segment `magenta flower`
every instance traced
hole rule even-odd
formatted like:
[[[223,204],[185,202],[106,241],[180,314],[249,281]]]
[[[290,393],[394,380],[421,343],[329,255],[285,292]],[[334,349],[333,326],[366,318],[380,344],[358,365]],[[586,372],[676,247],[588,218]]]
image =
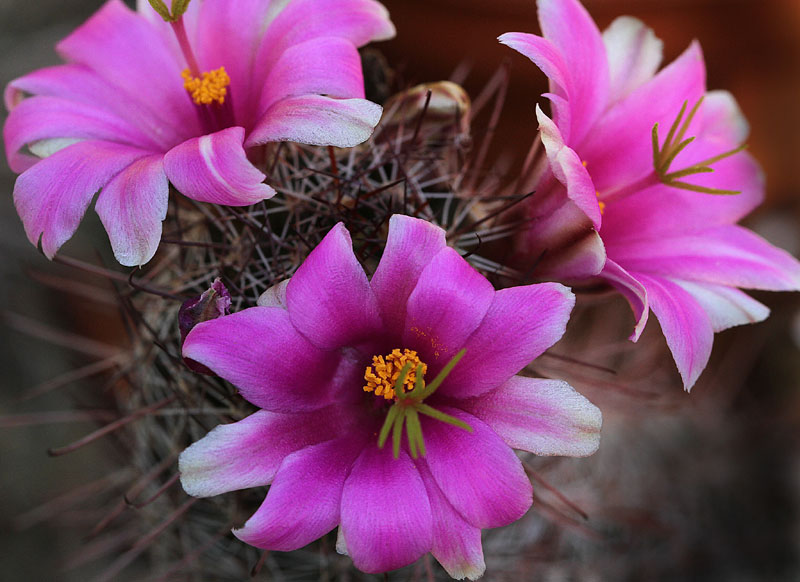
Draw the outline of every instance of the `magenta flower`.
[[[155,254],[167,209],[168,181],[184,195],[199,201],[236,206],[248,205],[276,194],[264,181],[265,176],[247,157],[255,159],[264,143],[283,141],[351,147],[367,139],[380,118],[381,107],[365,100],[358,46],[395,35],[385,8],[373,0],[193,0],[185,13],[169,24],[146,2],[140,0],[138,13],[130,10],[119,0],[111,0],[56,48],[67,64],[39,70],[9,83],[4,96],[10,115],[3,131],[10,168],[19,173],[13,196],[29,240],[51,258],[73,234],[97,190],[101,190],[95,207],[107,231],[117,260],[127,266],[144,264]]]
[[[736,223],[763,201],[764,183],[760,168],[742,146],[749,129],[731,94],[719,91],[706,92],[704,63],[699,45],[694,42],[678,59],[657,73],[662,57],[662,43],[638,19],[619,17],[602,35],[578,0],[539,0],[538,9],[543,37],[521,33],[503,34],[499,40],[531,59],[550,79],[553,120],[536,108],[549,168],[542,173],[529,209],[533,223],[521,246],[529,261],[542,259],[539,272],[549,278],[576,281],[598,276],[615,286],[629,301],[638,321],[631,339],[636,340],[643,330],[650,308],[657,317],[687,390],[694,384],[709,359],[714,333],[732,326],[761,321],[768,315],[768,309],[737,289],[800,290],[800,264],[789,255]]]
[[[452,577],[476,579],[485,571],[479,530],[505,525],[521,517],[532,503],[531,485],[513,448],[548,455],[589,455],[597,449],[601,419],[599,410],[564,382],[523,377],[514,375],[561,337],[575,299],[568,289],[555,282],[497,290],[446,243],[443,230],[422,220],[396,215],[391,218],[386,250],[370,282],[353,253],[349,234],[341,223],[332,229],[287,284],[269,295],[269,304],[198,324],[188,335],[182,352],[236,385],[244,398],[263,409],[236,423],[219,426],[180,456],[181,482],[189,495],[204,496],[271,484],[265,502],[235,535],[246,543],[265,549],[287,551],[302,547],[339,526],[338,550],[347,552],[360,570],[373,573],[403,567],[430,551]]]

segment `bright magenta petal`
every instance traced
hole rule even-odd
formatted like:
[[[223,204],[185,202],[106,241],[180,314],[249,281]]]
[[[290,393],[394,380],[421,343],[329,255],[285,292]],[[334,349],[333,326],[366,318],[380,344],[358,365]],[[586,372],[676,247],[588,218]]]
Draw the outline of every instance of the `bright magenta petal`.
[[[401,450],[399,458],[395,459],[389,446],[379,450],[376,446],[367,446],[355,463],[344,485],[341,508],[341,531],[349,554],[358,570],[368,573],[381,573],[411,564],[431,549],[433,524],[431,508],[427,493],[419,472],[407,454]]]
[[[338,525],[340,518],[340,509],[344,482],[355,460],[365,445],[362,438],[343,437],[307,447],[291,454],[284,459],[279,468],[265,500],[258,510],[250,517],[242,528],[232,531],[237,538],[250,545],[269,550],[288,551],[300,548],[324,535]]]
[[[317,95],[307,95],[283,99],[268,109],[258,122],[248,137],[245,146],[251,146],[270,142],[289,141],[313,145],[331,145],[339,147],[351,147],[367,141],[381,117],[382,109],[379,105],[363,99],[338,99]]]
[[[465,422],[472,428],[472,432],[428,417],[422,418],[422,427],[427,453],[425,460],[437,484],[451,505],[472,525],[479,528],[488,528],[506,525],[520,518],[529,508],[532,502],[532,488],[519,459],[507,444],[481,420],[463,411],[441,407],[440,410]]]
[[[695,383],[708,362],[713,344],[713,328],[711,320],[698,302],[676,282],[660,277],[650,277],[635,272],[635,276],[646,288],[650,306],[660,324],[668,346],[672,354],[684,383],[684,387],[688,392]]]
[[[317,409],[327,405],[337,398],[335,387],[349,379],[354,379],[346,361],[342,360],[339,354],[319,349],[311,343],[293,327],[286,310],[273,307],[256,307],[199,324],[187,336],[183,349],[183,356],[199,362],[239,388],[243,397],[257,406],[270,410],[287,412]]]
[[[481,541],[481,530],[468,523],[452,506],[441,491],[424,463],[419,463],[418,467],[429,497],[433,518],[433,540],[431,553],[452,578],[459,580],[466,578],[473,580],[480,578],[485,570],[485,565]]]
[[[83,141],[70,146],[37,163],[18,177],[14,189],[14,200],[17,211],[23,222],[27,236],[32,244],[37,245],[41,236],[42,252],[51,259],[58,250],[74,233],[95,193],[108,183],[114,176],[139,158],[146,156],[148,152],[114,143],[98,141]]]
[[[246,132],[240,127],[231,127],[212,134],[190,139],[169,151],[164,158],[164,167],[168,177],[177,190],[186,196],[195,200],[233,206],[241,206],[250,205],[275,195],[275,189],[263,183],[265,175],[248,161],[242,143]]]
[[[409,296],[416,285],[423,270],[431,261],[436,254],[446,246],[445,230],[427,221],[403,215],[395,214],[390,218],[387,242],[379,264],[371,280],[371,286],[379,304],[382,318],[387,328],[398,335],[402,333],[406,318],[406,306]]]
[[[163,160],[161,155],[154,155],[137,160],[121,172],[104,187],[97,201],[95,208],[109,236],[115,257],[120,264],[127,266],[139,266],[149,261],[156,252],[161,238],[162,222],[166,217],[168,201],[168,182],[163,169]]]
[[[616,103],[653,78],[662,62],[663,42],[657,38],[652,30],[639,20],[631,17],[624,16],[615,19],[602,35],[609,63],[610,85],[609,103]]]
[[[600,276],[613,285],[626,299],[632,308],[636,322],[635,328],[630,338],[634,342],[638,340],[642,333],[648,320],[649,312],[649,307],[646,290],[634,277],[614,261],[608,258]]]
[[[565,330],[568,319],[575,302],[574,296],[568,288],[556,283],[545,283],[536,285],[512,287],[496,292],[493,301],[480,326],[462,347],[467,349],[463,359],[457,364],[440,389],[441,394],[456,398],[468,398],[495,389],[508,380],[561,338]]]
[[[289,282],[286,291],[286,299],[289,316],[296,329],[314,343],[324,348],[337,348],[353,345],[379,334],[382,326],[376,300],[363,269],[354,255],[350,236],[343,224],[339,223],[327,234],[323,240],[309,255]]]
[[[499,388],[469,401],[461,401],[458,405],[483,421],[511,447],[541,455],[555,455],[581,457],[593,454],[599,446],[602,418],[600,410],[565,382],[561,381],[530,378],[515,376]]]
[[[406,323],[403,335],[404,344],[418,351],[422,360],[432,367],[429,373],[434,374],[456,354],[470,335],[477,329],[492,303],[495,294],[493,286],[461,257],[453,248],[445,247],[430,262],[421,273],[416,286],[408,298]]]
[[[179,468],[182,486],[188,494],[198,497],[206,497],[245,488],[269,485],[286,456],[304,447],[337,437],[336,420],[340,418],[336,410],[332,408],[307,414],[281,414],[264,411],[259,411],[235,423],[217,426],[203,438],[182,452],[179,459]]]

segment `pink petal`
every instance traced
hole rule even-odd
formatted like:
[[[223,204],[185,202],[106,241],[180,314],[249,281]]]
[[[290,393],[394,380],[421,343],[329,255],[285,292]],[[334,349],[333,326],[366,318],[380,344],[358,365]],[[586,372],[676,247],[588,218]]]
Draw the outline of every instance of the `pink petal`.
[[[139,266],[149,261],[155,253],[161,239],[162,221],[166,218],[168,201],[168,182],[163,169],[163,159],[160,154],[139,159],[118,174],[104,187],[96,203],[96,210],[109,236],[115,257],[119,263],[125,266]]]
[[[320,350],[294,328],[286,310],[273,307],[255,307],[199,324],[191,330],[183,346],[183,356],[199,362],[236,386],[244,398],[261,408],[284,412],[303,411],[321,408],[340,398],[336,393],[340,385],[357,393],[360,389],[358,376],[363,375],[363,369],[354,370],[338,353]],[[347,380],[353,380],[356,385],[348,385]]]
[[[179,469],[183,488],[190,495],[197,497],[207,497],[230,491],[268,485],[273,479],[280,465],[288,455],[305,447],[335,438],[338,433],[341,416],[335,408],[331,407],[307,414],[280,414],[261,410],[235,423],[217,426],[202,439],[193,444],[181,453],[179,460]]]
[[[415,287],[422,272],[437,253],[446,247],[445,230],[427,221],[403,215],[395,214],[390,218],[387,242],[379,264],[371,280],[371,286],[378,302],[383,320],[387,328],[398,335],[402,332],[406,318],[406,306],[409,296]]]
[[[463,359],[457,364],[440,389],[443,395],[458,398],[469,398],[499,387],[561,338],[565,330],[568,319],[575,302],[574,296],[568,288],[556,283],[545,283],[534,285],[513,287],[497,291],[482,323],[462,347],[467,349]]]
[[[569,82],[563,89],[569,103],[570,117],[569,129],[565,134],[565,141],[569,144],[579,144],[588,133],[608,102],[609,82],[609,67],[604,45],[599,30],[586,10],[577,0],[538,0],[538,12],[543,36],[552,43],[561,54],[569,73]]]
[[[648,276],[635,272],[635,277],[646,288],[650,306],[660,324],[664,335],[684,383],[684,388],[688,391],[694,385],[707,363],[710,356],[713,340],[713,329],[711,320],[698,302],[686,291],[675,282],[665,278]]]
[[[284,98],[315,94],[325,95],[336,98],[364,98],[364,81],[359,53],[352,43],[342,38],[330,37],[322,37],[312,39],[292,46],[283,53],[271,70],[265,82],[259,108],[259,112],[265,112],[274,104]]]
[[[416,286],[409,296],[407,304],[407,314],[403,336],[403,344],[419,351],[421,359],[430,367],[429,374],[434,374],[456,354],[467,339],[479,326],[491,304],[495,294],[493,286],[473,268],[452,248],[444,247],[421,272]]]
[[[82,64],[90,68],[102,78],[111,80],[117,91],[127,97],[146,95],[149,101],[156,104],[151,111],[166,128],[180,128],[196,136],[199,132],[198,119],[190,98],[183,87],[181,72],[186,66],[176,60],[171,46],[159,32],[147,20],[128,8],[119,0],[110,0],[87,21],[57,46],[58,53],[67,61]]]
[[[164,158],[164,168],[169,179],[178,191],[188,197],[198,201],[235,206],[245,206],[275,196],[275,189],[263,183],[265,175],[249,162],[242,145],[246,131],[240,127],[231,127],[212,134],[191,139],[171,149]]]
[[[422,427],[427,453],[425,460],[436,483],[453,508],[468,522],[479,529],[506,525],[520,518],[529,508],[532,502],[532,488],[519,459],[504,441],[478,418],[460,410],[439,407],[441,411],[460,419],[472,427],[472,432],[428,417],[422,418]]]
[[[382,108],[378,105],[362,99],[338,99],[317,95],[308,95],[282,99],[265,112],[249,135],[245,145],[249,147],[270,142],[289,141],[313,145],[331,145],[339,147],[352,147],[366,141],[371,135],[381,116]]]
[[[756,323],[764,320],[768,317],[770,310],[765,306],[737,289],[725,286],[706,283],[697,283],[678,280],[674,281],[694,298],[710,318],[715,333],[735,326]]]
[[[729,92],[717,90],[706,93],[703,103],[698,113],[700,125],[697,133],[706,139],[713,140],[718,143],[721,150],[730,149],[745,142],[749,134],[749,124],[735,99]]]
[[[338,223],[309,255],[289,282],[286,291],[286,302],[291,322],[298,331],[318,346],[325,348],[337,348],[354,345],[381,333],[382,326],[376,300],[363,269],[354,255],[350,235],[342,223]]]
[[[565,90],[571,84],[571,73],[560,50],[549,40],[536,35],[525,33],[512,32],[503,34],[498,38],[499,42],[515,50],[530,59],[551,81],[551,90],[555,93],[554,97],[564,100]],[[559,123],[563,130],[569,131],[569,124]],[[565,121],[559,118],[560,123]]]
[[[378,573],[403,567],[415,561],[431,549],[433,526],[431,508],[426,490],[417,468],[406,453],[401,450],[399,458],[395,459],[389,446],[379,449],[375,446],[367,446],[356,461],[344,485],[341,507],[341,533],[346,543],[347,551],[358,569],[367,573]]]
[[[785,251],[773,246],[750,230],[737,225],[730,225],[707,230],[696,234],[647,240],[609,247],[609,254],[628,270],[667,277],[756,289],[775,290],[800,290],[800,263]]]
[[[431,553],[452,578],[460,580],[466,578],[473,580],[480,578],[486,570],[481,543],[481,530],[467,523],[463,518],[449,503],[437,485],[425,463],[419,463],[418,467],[429,497],[433,519],[433,540]]]
[[[280,466],[265,500],[258,510],[250,517],[242,528],[232,531],[237,538],[250,545],[269,550],[289,551],[301,548],[332,530],[340,522],[340,509],[344,482],[355,460],[364,448],[363,439],[348,436],[303,448],[287,456]]]
[[[460,406],[483,421],[511,447],[541,455],[556,455],[582,457],[593,454],[599,446],[602,418],[600,410],[565,382],[514,376],[499,388],[468,401],[458,402]]]
[[[663,42],[655,36],[654,32],[638,19],[626,16],[615,19],[602,35],[609,64],[610,84],[610,103],[616,103],[653,78],[662,62]]]
[[[33,245],[38,245],[41,236],[42,252],[51,259],[58,250],[74,233],[95,193],[117,174],[139,158],[146,156],[148,152],[114,143],[99,141],[83,141],[63,149],[37,163],[18,177],[14,189],[14,203],[25,227],[26,234]]]
[[[646,290],[635,278],[618,264],[612,260],[608,258],[600,276],[614,286],[626,299],[629,303],[634,313],[636,324],[633,333],[629,339],[634,342],[638,340],[646,325],[649,314],[649,307]]]
[[[544,145],[551,171],[566,189],[566,194],[575,204],[591,220],[594,227],[599,230],[602,220],[595,187],[590,176],[577,153],[565,145],[561,133],[552,120],[545,115],[537,105],[536,111],[541,139]]]

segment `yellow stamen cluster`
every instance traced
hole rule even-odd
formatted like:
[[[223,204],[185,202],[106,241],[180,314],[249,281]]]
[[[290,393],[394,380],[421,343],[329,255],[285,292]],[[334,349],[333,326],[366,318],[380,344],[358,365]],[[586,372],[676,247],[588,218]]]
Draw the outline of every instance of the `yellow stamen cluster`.
[[[215,102],[222,106],[227,94],[227,88],[230,83],[230,79],[223,66],[218,69],[202,73],[201,78],[193,77],[188,68],[181,73],[184,80],[184,87],[189,93],[196,105],[209,105]]]
[[[410,392],[414,387],[416,380],[416,371],[418,366],[422,365],[422,375],[426,373],[427,365],[420,361],[416,351],[406,349],[402,351],[396,348],[388,356],[374,356],[372,365],[366,368],[364,377],[367,383],[362,389],[366,392],[373,392],[377,396],[383,396],[387,401],[395,398],[394,386],[402,370],[406,364],[411,364],[410,370],[407,374],[403,386],[404,392]]]

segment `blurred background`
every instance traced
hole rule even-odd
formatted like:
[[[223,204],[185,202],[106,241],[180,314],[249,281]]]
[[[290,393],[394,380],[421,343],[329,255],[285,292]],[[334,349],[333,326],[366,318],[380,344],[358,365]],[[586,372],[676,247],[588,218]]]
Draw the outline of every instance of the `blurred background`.
[[[615,376],[550,359],[545,372],[566,377],[604,410],[604,441],[596,457],[579,461],[534,460],[539,471],[590,516],[576,525],[543,512],[529,515],[509,536],[537,535],[537,552],[522,553],[530,575],[542,580],[800,580],[800,299],[797,295],[760,293],[755,296],[774,310],[768,322],[718,334],[710,367],[689,397],[681,392],[656,328],[644,339],[655,355],[643,365],[663,365],[665,387],[637,385],[634,367]],[[70,506],[70,496],[90,496],[119,465],[110,461],[114,446],[102,440],[66,456],[50,458],[45,451],[72,442],[97,427],[103,416],[72,413],[74,402],[81,399],[81,378],[71,383],[50,382],[99,358],[122,337],[115,307],[93,288],[80,292],[81,278],[72,270],[48,262],[28,242],[12,205],[13,176],[3,161],[0,170],[0,304],[4,320],[0,333],[0,528],[1,580],[86,580],[93,567],[63,572],[97,515],[68,512],[49,518],[57,509]],[[800,2],[791,0],[585,0],[601,29],[621,14],[639,17],[665,42],[665,63],[673,59],[696,37],[705,52],[709,89],[727,89],[735,95],[751,125],[750,150],[764,166],[768,180],[768,201],[747,223],[764,237],[798,255],[800,245]],[[534,106],[546,88],[545,78],[529,61],[495,42],[498,35],[511,31],[538,32],[534,0],[384,0],[398,29],[397,39],[376,45],[394,71],[394,89],[458,75],[470,95],[477,96],[504,62],[510,65],[511,77],[504,109],[495,135],[492,157],[511,155],[513,172],[536,134]],[[101,5],[94,0],[0,0],[0,84],[57,60],[52,46]],[[630,316],[613,298],[594,327],[611,326],[616,344],[592,352],[592,334],[571,335],[555,350],[566,355],[573,345],[605,364],[610,351],[623,347]],[[107,241],[92,210],[75,238],[62,253],[92,260],[107,255]],[[520,574],[519,565],[501,561],[502,551],[488,561],[488,580]],[[608,343],[607,330],[596,341]],[[70,293],[60,288],[70,278]],[[587,308],[578,317],[593,317]]]

